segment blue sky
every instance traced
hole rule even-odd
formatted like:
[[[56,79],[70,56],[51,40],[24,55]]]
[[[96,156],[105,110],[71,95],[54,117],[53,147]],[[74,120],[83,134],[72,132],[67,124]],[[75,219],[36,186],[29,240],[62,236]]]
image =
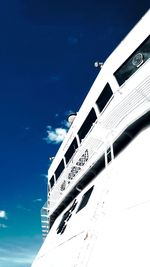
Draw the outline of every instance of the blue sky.
[[[46,200],[47,182],[47,173],[50,162],[48,158],[54,156],[66,131],[66,117],[70,111],[77,111],[98,73],[94,66],[96,60],[104,61],[128,32],[149,8],[149,1],[143,0],[112,1],[88,0],[84,1],[46,0],[6,0],[0,2],[0,172],[1,176],[0,191],[0,267],[29,267],[42,242],[40,220],[40,209]]]

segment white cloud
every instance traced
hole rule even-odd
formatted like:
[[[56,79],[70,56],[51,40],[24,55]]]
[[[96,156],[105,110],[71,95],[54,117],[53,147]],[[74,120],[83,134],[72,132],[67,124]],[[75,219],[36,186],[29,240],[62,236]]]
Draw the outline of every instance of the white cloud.
[[[17,209],[25,211],[29,211],[28,212],[32,210],[28,208],[27,208],[20,204],[18,204],[17,207]]]
[[[47,143],[52,143],[56,144],[61,143],[64,139],[67,133],[67,130],[64,128],[60,128],[52,129],[52,127],[51,126],[47,126],[47,137],[43,139],[46,140]]]
[[[33,260],[35,256],[33,251],[33,253],[28,249],[15,246],[13,247],[15,248],[8,248],[0,249],[0,266],[19,266],[17,267],[24,266],[31,266],[31,264],[33,261]]]
[[[61,124],[65,126],[67,128],[71,127],[70,126],[70,123],[66,120],[62,121]]]
[[[44,178],[48,179],[48,175],[46,174],[41,174],[40,176],[44,177]]]
[[[70,45],[74,45],[78,44],[79,41],[78,37],[72,35],[68,37],[67,40]]]
[[[60,80],[60,75],[56,74],[51,74],[49,77],[49,81],[54,82],[56,82]]]
[[[9,236],[9,239],[6,238],[5,240],[0,240],[0,266],[5,267],[31,267],[31,265],[42,243],[42,241],[41,236],[33,236],[32,239],[27,237],[20,237],[22,238],[18,240],[18,238],[17,237],[17,241],[13,238],[12,240]]]
[[[0,223],[0,228],[6,228],[8,227],[4,224]]]
[[[30,127],[25,127],[25,130],[28,131],[30,130]]]
[[[42,202],[42,199],[40,198],[36,198],[38,199],[33,200],[33,202]]]
[[[47,137],[43,139],[49,144],[50,143],[57,144],[61,143],[64,139],[66,135],[69,128],[70,128],[70,124],[68,120],[64,119],[66,120],[64,120],[60,122],[61,126],[61,127],[56,128],[52,128],[52,126],[47,126]],[[71,110],[69,110],[65,112],[65,117],[69,117],[70,114],[74,114],[75,113]],[[56,112],[55,117],[59,117],[59,114],[57,113]]]
[[[0,218],[7,219],[7,216],[5,211],[4,210],[0,210]]]

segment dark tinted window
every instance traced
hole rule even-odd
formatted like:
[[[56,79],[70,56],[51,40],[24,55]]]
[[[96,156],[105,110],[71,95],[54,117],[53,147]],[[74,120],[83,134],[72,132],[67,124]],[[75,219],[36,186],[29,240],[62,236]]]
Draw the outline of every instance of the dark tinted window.
[[[111,147],[110,149],[110,146],[107,150],[107,163],[109,163],[112,159]]]
[[[94,187],[94,186],[90,188],[83,196],[79,207],[77,211],[78,212],[86,206],[88,202]]]
[[[75,152],[75,150],[76,150],[78,146],[76,138],[75,138],[68,149],[65,155],[66,162],[67,164]]]
[[[114,74],[119,84],[120,85],[121,85],[134,73],[140,68],[140,66],[150,58],[150,35],[135,51],[119,68]]]
[[[52,176],[50,180],[50,184],[51,188],[53,187],[54,183],[54,176]]]
[[[70,209],[66,211],[62,218],[62,219],[57,229],[57,234],[63,234],[67,226],[68,222],[70,219],[72,215],[72,213],[74,210],[77,204],[77,202],[78,201],[74,200],[73,204],[70,208]]]
[[[83,138],[84,140],[84,138],[89,131],[93,124],[96,120],[97,119],[96,114],[94,109],[92,108],[86,119],[82,125],[78,133],[80,141],[80,143]]]
[[[97,100],[96,103],[97,104],[100,111],[101,112],[104,108],[108,102],[111,97],[113,93],[109,84],[107,83],[100,95]]]
[[[58,166],[55,172],[56,179],[56,181],[62,172],[64,168],[64,161],[62,160]]]

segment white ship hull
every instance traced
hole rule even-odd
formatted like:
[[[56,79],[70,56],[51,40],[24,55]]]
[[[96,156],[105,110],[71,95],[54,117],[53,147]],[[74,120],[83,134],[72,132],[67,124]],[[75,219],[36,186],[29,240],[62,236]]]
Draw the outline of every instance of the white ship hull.
[[[56,221],[44,244],[38,257],[33,266],[40,267],[55,267],[60,266],[69,267],[78,266],[97,267],[101,266],[105,267],[114,266],[118,267],[123,266],[150,266],[149,248],[150,246],[150,186],[149,163],[150,135],[150,126],[135,138],[132,142],[101,174],[97,176],[95,181],[87,187],[95,186],[89,204],[74,217],[70,223],[63,238],[56,235],[56,229],[61,219],[61,215]],[[77,197],[80,199],[84,192]]]
[[[46,238],[36,258],[31,267],[86,267],[108,267],[113,266],[118,267],[122,266],[150,267],[150,261],[149,251],[150,245],[150,186],[149,163],[150,136],[150,31],[148,27],[150,20],[150,10],[143,19],[107,60],[91,89],[68,133],[49,170],[49,185],[48,200],[45,208],[48,225],[46,232]],[[100,102],[103,95],[103,88],[110,92],[109,101]],[[86,122],[92,119],[91,128]],[[125,49],[127,45],[129,49]]]

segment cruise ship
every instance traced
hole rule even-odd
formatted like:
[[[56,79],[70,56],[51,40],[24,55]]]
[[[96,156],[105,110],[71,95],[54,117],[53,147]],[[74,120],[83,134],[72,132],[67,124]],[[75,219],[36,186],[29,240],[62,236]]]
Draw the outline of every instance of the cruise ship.
[[[83,103],[78,112],[69,116],[70,127],[66,136],[52,162],[48,172],[48,185],[47,200],[41,211],[43,237],[44,241],[41,248],[33,262],[32,267],[108,267],[112,266],[119,267],[150,267],[150,163],[149,159],[150,143],[150,19],[150,10],[149,10],[108,58],[104,64],[98,62],[94,65],[99,66],[99,73]]]

